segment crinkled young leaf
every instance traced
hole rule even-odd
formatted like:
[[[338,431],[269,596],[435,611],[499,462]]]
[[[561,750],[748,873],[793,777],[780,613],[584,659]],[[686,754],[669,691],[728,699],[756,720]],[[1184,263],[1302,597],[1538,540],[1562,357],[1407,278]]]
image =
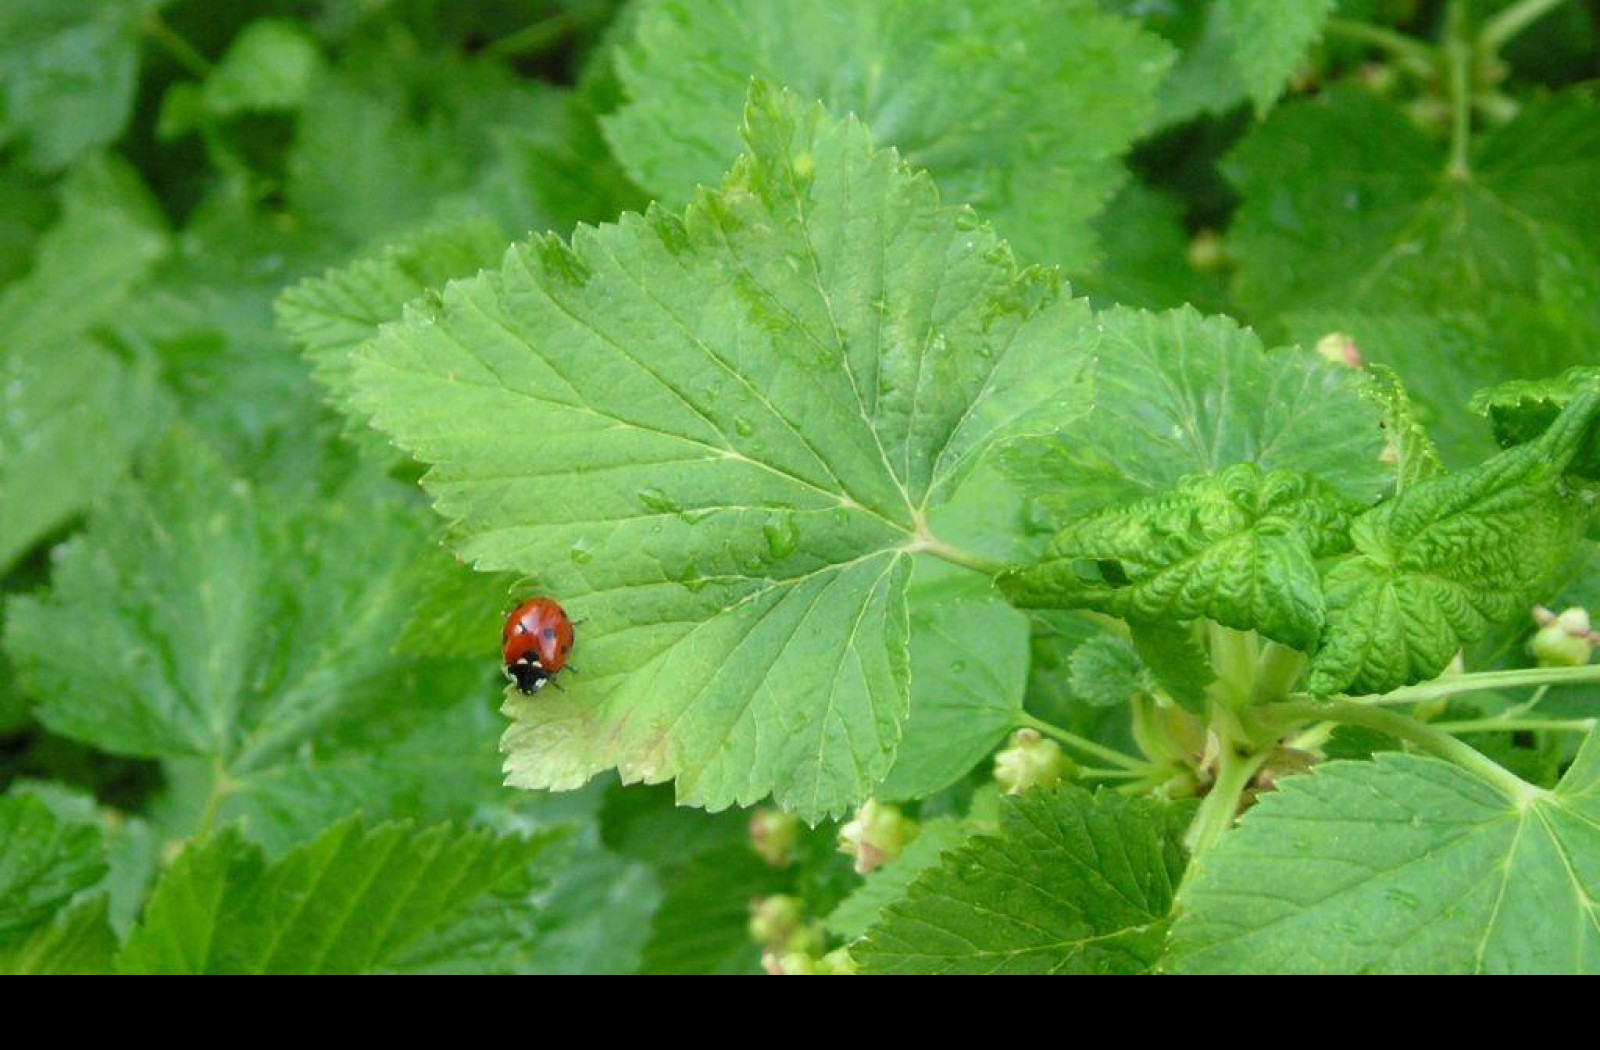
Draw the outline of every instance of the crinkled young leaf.
[[[113,482],[159,412],[160,400],[153,375],[120,360],[87,336],[90,329],[113,316],[166,250],[166,243],[131,172],[115,164],[95,162],[78,166],[62,187],[62,219],[41,239],[31,272],[0,290],[0,574],[38,539],[89,505]]]
[[[398,320],[405,304],[429,292],[436,292],[452,279],[468,277],[496,264],[504,252],[506,240],[494,223],[480,218],[425,229],[345,266],[291,287],[276,302],[277,322],[313,364],[315,377],[337,398],[346,399],[354,392],[350,378],[350,354],[358,345],[373,337],[381,324]]]
[[[1038,564],[1010,571],[998,580],[1003,591],[1022,607],[1091,608],[1131,621],[1170,622],[1206,618],[1240,630],[1250,630],[1305,651],[1315,646],[1323,626],[1323,599],[1316,561],[1349,548],[1350,515],[1347,500],[1315,478],[1280,470],[1265,473],[1248,461],[1216,473],[1187,477],[1171,492],[1107,509],[1066,527],[1052,540]]]
[[[1352,530],[1356,554],[1337,563],[1324,578],[1329,618],[1320,649],[1311,660],[1308,687],[1313,693],[1379,693],[1439,674],[1462,646],[1483,636],[1494,623],[1524,614],[1539,587],[1570,555],[1591,513],[1594,498],[1563,473],[1577,456],[1591,456],[1600,434],[1600,391],[1580,395],[1538,441],[1507,450],[1476,469],[1426,479],[1358,518]]]
[[[115,140],[122,132],[132,114],[139,64],[141,22],[164,4],[165,0],[9,0],[0,10],[0,139],[6,138],[7,124],[20,140],[22,157],[30,166],[43,170],[59,170],[89,151]]]
[[[1020,487],[1062,526],[1102,507],[1168,491],[1187,475],[1214,473],[1236,463],[1255,463],[1264,470],[1291,470],[1317,477],[1346,496],[1364,502],[1377,498],[1392,482],[1392,469],[1380,461],[1383,445],[1378,408],[1362,396],[1359,375],[1308,352],[1292,350],[1265,351],[1254,333],[1224,318],[1205,318],[1189,307],[1160,314],[1116,309],[1097,315],[1102,330],[1092,352],[1093,409],[1047,436],[1021,438],[1005,448],[1001,461]]]
[[[1142,973],[1156,961],[1165,940],[1173,898],[1184,864],[1177,813],[1152,802],[1067,787],[1051,791],[1036,791],[1003,801],[999,831],[944,855],[939,865],[913,880],[904,900],[889,905],[852,953],[866,973],[911,974],[979,974]]]
[[[1419,483],[1444,472],[1443,462],[1426,428],[1419,419],[1405,386],[1394,371],[1383,365],[1367,365],[1367,374],[1372,378],[1371,395],[1384,411],[1384,424],[1396,468],[1396,491],[1403,491]]]
[[[441,825],[420,829],[409,823],[386,823],[369,829],[355,818],[338,823],[312,841],[272,863],[231,831],[189,844],[156,885],[139,926],[133,930],[116,962],[120,972],[156,974],[341,974],[450,969],[449,961],[429,949],[449,942],[460,970],[506,972],[518,946],[503,937],[504,929],[478,923],[481,913],[526,897],[531,887],[530,867],[560,836],[515,837]],[[454,937],[461,927],[475,932],[471,942]]]
[[[21,939],[0,946],[0,975],[101,975],[111,973],[113,956],[117,948],[117,940],[107,920],[107,903],[105,897],[97,897],[59,912],[51,923],[38,926]]]
[[[1381,754],[1372,762],[1333,762],[1280,782],[1198,864],[1183,888],[1167,967],[1182,973],[1600,973],[1600,742],[1592,735],[1555,792],[1531,790],[1514,800],[1460,768],[1420,755]]]
[[[921,823],[917,837],[908,844],[899,856],[871,872],[861,884],[826,917],[825,926],[830,934],[850,940],[860,937],[877,921],[884,908],[904,897],[908,886],[921,874],[939,864],[944,854],[968,841],[973,829],[963,822],[947,816]]]
[[[1600,106],[1572,93],[1529,102],[1511,122],[1474,138],[1466,178],[1448,172],[1445,149],[1410,122],[1400,109],[1351,87],[1283,107],[1241,143],[1224,167],[1244,199],[1229,231],[1229,245],[1241,261],[1237,290],[1241,303],[1256,316],[1315,307],[1403,312],[1425,310],[1478,312],[1498,296],[1537,297],[1550,268],[1600,242]]]
[[[61,820],[42,801],[27,795],[0,796],[0,942],[9,941],[48,919],[77,893],[96,882],[106,871],[102,837],[96,828]]]
[[[670,202],[686,201],[696,185],[714,185],[739,151],[738,118],[746,85],[752,76],[787,86],[804,97],[820,99],[836,113],[854,113],[885,143],[934,176],[947,199],[969,202],[1007,237],[1024,259],[1084,270],[1096,258],[1091,223],[1124,178],[1117,159],[1143,130],[1171,53],[1159,38],[1088,0],[1014,0],[1002,4],[957,0],[846,0],[825,4],[797,4],[781,0],[664,0],[645,7],[618,67],[630,101],[604,121],[613,148],[640,184]]]
[[[919,566],[919,578],[910,589],[912,689],[910,715],[890,773],[873,794],[882,801],[923,798],[945,788],[980,763],[1021,720],[1029,654],[1029,629],[1026,617],[999,598],[988,579],[969,572],[926,580]]]
[[[864,127],[756,85],[745,131],[750,150],[719,191],[702,195],[681,217],[658,210],[598,229],[581,228],[570,246],[546,239],[513,248],[502,270],[450,285],[437,309],[415,309],[355,355],[360,408],[432,469],[425,481],[443,513],[456,522],[456,548],[483,570],[520,570],[584,621],[565,692],[510,698],[509,780],[527,787],[571,787],[614,765],[628,781],[676,779],[681,801],[717,808],[769,795],[813,819],[861,801],[888,770],[908,707],[905,588],[923,507],[945,497],[998,435],[1040,414],[1062,414],[1077,403],[1075,342],[1093,331],[1082,301],[1063,299],[1049,275],[1015,269],[1003,245],[964,210],[942,206],[930,181],[872,146]]]

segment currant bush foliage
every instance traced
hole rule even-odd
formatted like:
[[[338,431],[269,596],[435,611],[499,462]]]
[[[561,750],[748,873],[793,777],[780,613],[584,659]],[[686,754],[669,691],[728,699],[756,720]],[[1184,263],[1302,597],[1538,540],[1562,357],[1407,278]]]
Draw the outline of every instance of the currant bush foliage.
[[[1599,775],[1591,609],[1600,598],[1600,126],[1592,10],[1549,0],[1245,2],[549,0],[388,5],[24,2],[0,16],[0,973],[936,973],[1595,972]],[[572,668],[533,698],[499,684],[494,637],[510,601],[554,595],[580,623]]]

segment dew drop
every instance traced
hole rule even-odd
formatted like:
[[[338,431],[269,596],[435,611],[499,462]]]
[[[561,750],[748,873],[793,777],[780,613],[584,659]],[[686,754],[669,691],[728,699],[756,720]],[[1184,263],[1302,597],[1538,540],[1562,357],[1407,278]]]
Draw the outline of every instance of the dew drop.
[[[737,417],[734,423],[734,427],[737,434],[743,437],[747,437],[754,433],[755,427],[749,420],[743,417]]]
[[[800,535],[799,527],[788,513],[770,516],[763,526],[763,532],[769,552],[774,559],[782,559],[793,553],[798,546]]]
[[[657,513],[677,513],[681,512],[681,506],[661,489],[653,486],[640,489],[636,496],[645,509]]]
[[[588,541],[581,539],[573,543],[569,551],[569,556],[574,563],[581,565],[589,564],[593,559],[592,548]]]

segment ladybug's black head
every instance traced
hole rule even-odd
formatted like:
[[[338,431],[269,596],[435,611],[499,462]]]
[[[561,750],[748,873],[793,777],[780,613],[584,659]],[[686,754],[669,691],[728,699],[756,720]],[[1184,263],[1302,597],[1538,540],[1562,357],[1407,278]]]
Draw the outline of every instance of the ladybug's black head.
[[[550,679],[552,675],[536,662],[528,661],[521,661],[507,666],[506,670],[508,675],[515,683],[519,691],[526,695],[531,695],[539,691]]]

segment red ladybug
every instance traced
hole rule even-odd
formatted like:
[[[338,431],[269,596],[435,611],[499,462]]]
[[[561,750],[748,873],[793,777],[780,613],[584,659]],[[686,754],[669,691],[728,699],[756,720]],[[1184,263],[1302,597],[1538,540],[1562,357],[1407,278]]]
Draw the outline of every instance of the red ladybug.
[[[530,695],[538,691],[567,665],[567,659],[575,641],[574,625],[557,602],[549,598],[537,597],[523,602],[512,611],[506,622],[502,636],[505,671],[521,693]]]

